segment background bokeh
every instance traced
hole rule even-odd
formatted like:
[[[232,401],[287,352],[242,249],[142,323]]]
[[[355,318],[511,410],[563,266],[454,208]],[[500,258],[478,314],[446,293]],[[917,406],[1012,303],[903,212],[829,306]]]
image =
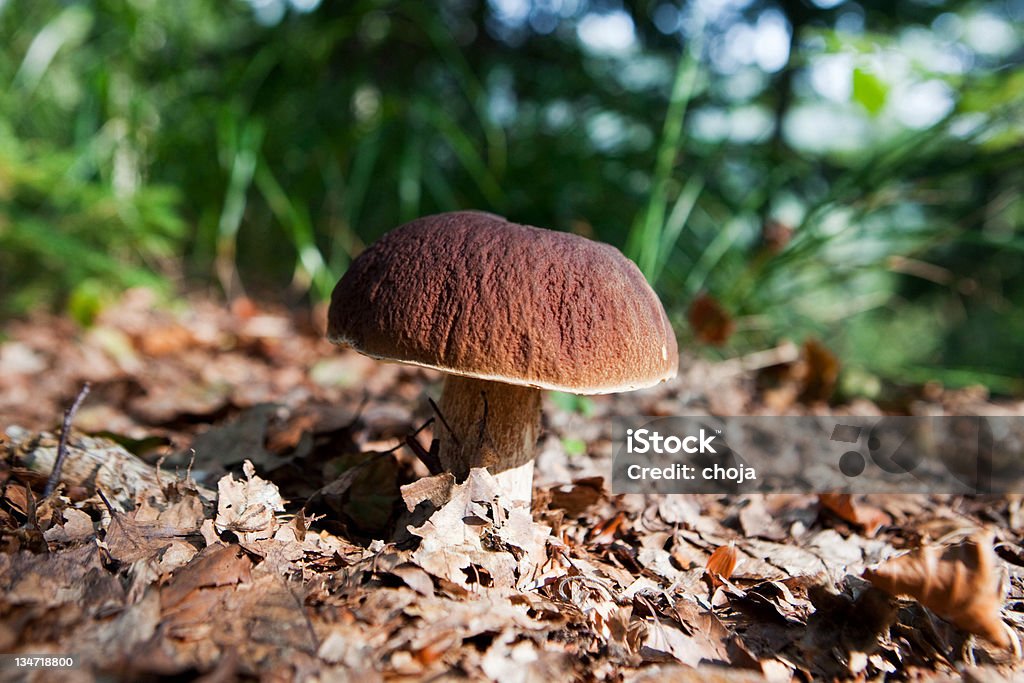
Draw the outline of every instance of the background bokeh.
[[[1024,394],[1024,13],[1024,0],[322,0],[0,0],[0,316],[23,315],[39,309],[67,310],[84,324],[122,288],[145,284],[167,293],[207,288],[230,298],[245,293],[295,305],[322,300],[355,253],[387,230],[418,215],[458,208],[488,209],[520,222],[581,233],[615,244],[636,260],[666,302],[683,344],[697,346],[686,312],[701,292],[724,312],[734,330],[721,347],[700,347],[709,354],[729,356],[792,339],[818,338],[842,359],[846,392],[876,394],[881,386],[936,380],[950,386],[980,383],[997,393]]]

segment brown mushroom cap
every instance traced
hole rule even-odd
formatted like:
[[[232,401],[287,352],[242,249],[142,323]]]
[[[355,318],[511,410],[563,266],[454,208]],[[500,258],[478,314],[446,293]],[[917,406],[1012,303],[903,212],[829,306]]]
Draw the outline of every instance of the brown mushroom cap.
[[[367,356],[434,368],[448,373],[512,384],[584,394],[611,393],[650,386],[675,376],[678,365],[677,343],[661,303],[637,267],[612,246],[574,235],[515,224],[492,214],[468,211],[428,216],[403,225],[384,236],[355,259],[332,293],[327,334],[333,343],[349,345]]]

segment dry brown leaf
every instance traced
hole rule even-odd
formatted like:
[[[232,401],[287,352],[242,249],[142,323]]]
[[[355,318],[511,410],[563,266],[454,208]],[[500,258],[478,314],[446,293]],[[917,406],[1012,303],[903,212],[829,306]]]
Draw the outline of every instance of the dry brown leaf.
[[[203,503],[195,489],[187,488],[176,484],[166,489],[178,498],[172,503],[166,502],[160,489],[148,490],[138,509],[126,514],[115,510],[110,510],[111,517],[103,543],[112,557],[120,562],[131,563],[141,560],[155,560],[167,547],[175,546],[175,551],[166,558],[160,557],[159,567],[161,571],[167,571],[187,562],[196,551],[187,543],[177,540],[198,533],[204,518],[205,511]]]
[[[64,524],[54,526],[44,532],[44,537],[48,542],[67,543],[87,539],[95,534],[92,518],[80,510],[73,508],[66,508],[62,513]]]
[[[807,404],[811,404],[826,401],[831,397],[835,389],[840,369],[838,358],[822,343],[813,339],[807,339],[802,346],[797,360],[764,367],[758,372],[757,381],[763,403],[773,412],[782,413],[790,409],[797,400]]]
[[[127,604],[125,589],[118,577],[104,568],[96,542],[89,542],[71,548],[47,554],[20,553],[14,554],[0,554],[0,611],[4,616],[0,620],[0,647],[9,652],[16,651],[15,640],[30,646],[52,639],[67,638],[72,631],[80,631],[81,626],[88,628],[107,616],[121,611]],[[46,648],[46,652],[65,651]],[[21,680],[7,676],[3,680]]]
[[[979,532],[962,542],[948,547],[923,546],[907,554],[889,560],[876,569],[864,571],[864,577],[876,586],[893,595],[906,595],[914,598],[943,618],[964,630],[983,637],[1003,648],[1011,643],[1000,615],[1002,595],[1000,564],[993,549],[993,533]]]
[[[639,653],[645,662],[663,662],[676,660],[695,667],[703,657],[703,653],[683,631],[671,624],[659,619],[650,619],[641,622],[646,630],[645,636],[640,648]]]
[[[428,574],[421,568],[411,563],[403,563],[393,568],[390,573],[398,577],[408,586],[422,595],[429,596],[434,594],[434,587],[433,582]]]
[[[275,485],[257,476],[253,464],[247,460],[242,464],[246,480],[236,480],[230,475],[226,475],[218,481],[218,509],[215,525],[218,532],[233,531],[244,544],[273,537],[279,525],[274,513],[284,511],[284,501]]]
[[[160,477],[156,469],[110,439],[88,436],[72,431],[69,438],[67,455],[62,468],[62,481],[69,486],[85,486],[91,494],[101,488],[113,504],[124,510],[132,510],[143,494],[163,497]],[[5,430],[15,451],[16,459],[32,470],[49,475],[55,462],[58,442],[58,436],[45,432],[37,433],[12,425]],[[192,488],[202,497],[213,498],[213,492],[204,487],[192,484]],[[167,484],[167,476],[165,472],[163,482]]]
[[[183,487],[176,484],[177,492],[174,499],[165,507],[157,512],[156,519],[163,523],[176,528],[184,532],[197,532],[207,517],[208,512],[212,512],[212,504],[205,504],[197,490]]]
[[[165,548],[169,546],[174,538],[184,535],[179,529],[160,522],[137,522],[134,513],[127,514],[114,511],[103,542],[112,557],[121,562],[132,563],[138,560],[147,560],[154,559]]]
[[[134,339],[136,346],[146,355],[156,357],[182,353],[188,349],[196,343],[192,334],[188,328],[176,322],[170,322],[163,325],[148,328]]]
[[[813,584],[808,588],[808,597],[814,605],[814,612],[808,618],[806,630],[796,645],[809,660],[831,677],[836,677],[850,672],[835,659],[834,652],[838,649],[848,657],[854,653],[872,654],[882,646],[898,613],[897,602],[892,596],[876,587],[868,587],[860,591],[855,599],[845,593],[835,593],[829,585]]]
[[[820,493],[819,502],[822,506],[842,519],[863,529],[866,536],[873,537],[880,527],[891,524],[892,520],[884,511],[864,503],[855,501],[851,493]]]
[[[590,534],[590,541],[594,544],[598,545],[605,544],[612,544],[615,540],[616,534],[621,528],[626,519],[624,512],[619,512],[615,516],[596,525],[592,530]]]
[[[735,330],[735,322],[730,315],[716,298],[707,294],[700,294],[692,302],[688,312],[688,321],[698,339],[702,342],[718,346],[724,345]]]
[[[809,614],[812,610],[812,605],[808,600],[795,596],[785,582],[779,581],[765,581],[745,590],[742,595],[736,596],[739,600],[772,610],[783,619],[791,624],[804,625]]]
[[[673,564],[671,553],[659,547],[643,547],[637,553],[637,561],[645,568],[660,576],[672,581],[678,580],[684,573]]]
[[[192,440],[191,448],[197,461],[206,463],[207,468],[220,467],[219,472],[246,460],[252,462],[263,470],[269,470],[287,461],[264,447],[269,424],[280,409],[277,405],[269,403],[259,403],[248,408],[230,421],[213,427],[199,434]]]
[[[447,502],[451,497],[455,480],[453,475],[447,472],[437,475],[422,478],[401,487],[402,497],[408,511],[413,512],[423,501],[429,501],[435,510]]]
[[[729,661],[727,643],[731,636],[730,631],[714,612],[698,605],[693,599],[681,598],[673,603],[674,612],[679,619],[683,629],[702,653],[701,658],[705,660],[718,661]]]
[[[312,433],[317,425],[319,415],[313,412],[303,412],[291,416],[282,424],[276,420],[267,425],[266,448],[270,451],[276,453],[282,453],[296,449],[305,435]]]
[[[551,532],[548,528],[533,522],[529,510],[521,507],[505,510],[499,506],[495,479],[485,469],[472,469],[465,483],[453,486],[450,501],[437,511],[420,527],[409,527],[409,532],[423,539],[411,559],[432,575],[466,586],[477,583],[507,588],[526,582],[533,574],[538,565],[546,559],[546,540]]]
[[[809,339],[804,342],[802,349],[802,360],[805,370],[801,379],[802,389],[800,395],[800,400],[806,403],[811,403],[828,400],[834,392],[838,378],[840,366],[838,358],[822,343],[814,339]]]
[[[161,591],[161,603],[164,610],[177,606],[191,593],[202,588],[225,586],[249,582],[252,562],[237,546],[228,546],[220,545],[207,547],[182,569],[174,574],[171,580]]]
[[[548,504],[549,508],[564,510],[569,517],[575,517],[580,515],[602,498],[604,486],[604,477],[589,477],[576,480],[571,484],[554,488],[550,490],[551,499]]]
[[[483,673],[491,680],[513,683],[527,683],[533,681],[554,681],[571,679],[571,660],[569,654],[547,651],[531,640],[516,640],[519,636],[514,629],[509,628],[497,636],[481,660],[480,665]]]
[[[77,644],[84,663],[99,667],[108,667],[128,652],[134,652],[153,636],[158,626],[160,614],[159,594],[155,591],[149,591],[137,602],[131,603],[114,615],[79,631]]]
[[[728,545],[719,547],[712,553],[707,562],[706,569],[713,581],[716,579],[730,579],[738,561],[738,553],[734,544],[730,542]]]
[[[770,254],[776,254],[784,249],[791,239],[794,231],[793,227],[781,221],[774,219],[768,219],[762,225],[762,244],[764,249]]]

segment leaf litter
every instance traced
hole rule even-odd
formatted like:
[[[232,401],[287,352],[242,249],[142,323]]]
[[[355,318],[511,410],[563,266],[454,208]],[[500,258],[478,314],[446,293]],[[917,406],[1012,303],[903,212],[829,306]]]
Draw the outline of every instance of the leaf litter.
[[[763,396],[759,379],[692,361],[677,381],[649,392],[593,400],[586,421],[549,404],[532,509],[503,505],[486,470],[474,470],[464,482],[430,472],[402,443],[431,417],[425,397],[437,392],[439,377],[426,371],[372,363],[323,343],[316,326],[280,312],[197,301],[184,312],[161,311],[142,293],[133,293],[85,333],[58,319],[39,318],[12,325],[0,347],[0,408],[5,416],[0,473],[0,646],[6,652],[77,652],[91,674],[128,679],[159,676],[325,680],[451,677],[490,680],[748,680],[1009,677],[1020,671],[1019,640],[1024,621],[1024,552],[1020,538],[1021,500],[1014,498],[787,496],[774,495],[612,496],[603,474],[609,470],[611,444],[593,425],[615,409],[656,414],[713,409],[718,395],[742,411],[823,411],[837,361],[817,343],[806,345],[797,380],[779,370]],[[73,431],[61,485],[49,499],[40,495],[57,453],[54,428],[62,407],[85,379],[95,387]],[[928,407],[985,410],[985,396],[945,392]],[[570,454],[564,440],[583,438],[589,458]]]

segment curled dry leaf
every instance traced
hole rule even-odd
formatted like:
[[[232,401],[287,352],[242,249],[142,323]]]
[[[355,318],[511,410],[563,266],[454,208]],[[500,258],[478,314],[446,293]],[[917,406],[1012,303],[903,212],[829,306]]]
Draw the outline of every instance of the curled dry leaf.
[[[75,508],[68,508],[62,511],[63,519],[63,524],[53,526],[44,532],[44,537],[48,542],[69,543],[84,540],[94,535],[95,531],[92,520],[89,515]]]
[[[818,401],[827,401],[833,394],[837,383],[840,367],[839,361],[835,354],[822,343],[814,339],[809,339],[804,342],[802,349],[802,361],[805,367],[802,378],[802,390],[800,396],[800,400],[806,403],[812,403]]]
[[[768,219],[762,225],[762,231],[761,235],[763,248],[770,254],[776,254],[782,251],[793,237],[794,229],[791,225],[775,219]]]
[[[422,526],[409,528],[410,532],[422,540],[412,556],[413,561],[430,574],[465,586],[486,580],[496,586],[505,588],[528,582],[534,571],[546,558],[546,544],[550,530],[533,522],[529,510],[519,507],[505,510],[498,505],[495,480],[485,469],[472,469],[465,483],[452,486],[450,501],[434,513]]]
[[[787,411],[798,401],[805,404],[814,404],[828,401],[834,392],[837,384],[840,368],[839,359],[825,345],[815,339],[808,339],[803,344],[797,359],[766,367],[758,373],[757,380],[763,402],[770,410],[781,413]]]
[[[227,530],[232,531],[245,543],[272,538],[278,526],[274,513],[284,510],[284,502],[276,485],[257,476],[253,464],[246,459],[243,466],[246,480],[236,480],[230,475],[223,476],[218,483],[218,508],[216,520],[216,530],[221,533]]]
[[[725,344],[735,330],[735,321],[717,299],[707,294],[700,294],[692,303],[688,312],[688,320],[692,329],[701,342],[718,346]]]
[[[70,487],[82,486],[91,494],[100,488],[120,510],[133,510],[137,501],[150,491],[160,492],[163,487],[156,468],[137,457],[112,440],[100,437],[88,436],[72,430],[68,443],[68,452],[61,471],[62,481]],[[16,460],[32,471],[49,475],[55,463],[59,439],[57,435],[46,432],[33,432],[17,426],[10,426],[5,430]],[[202,498],[213,499],[213,493],[205,487],[189,484]]]
[[[596,525],[593,529],[590,535],[590,541],[595,544],[610,544],[614,542],[616,537],[616,533],[621,529],[626,518],[624,513],[620,512],[614,516]]]
[[[217,545],[208,547],[197,555],[185,566],[174,574],[169,583],[161,588],[161,604],[164,611],[175,608],[191,595],[203,589],[231,586],[251,581],[252,561],[236,546]]]
[[[819,504],[845,521],[862,528],[868,537],[873,537],[880,527],[890,524],[892,520],[884,511],[866,504],[854,500],[852,494],[846,493],[821,493],[819,497]]]
[[[103,543],[112,557],[121,562],[131,563],[143,559],[149,560],[154,559],[171,544],[172,540],[180,534],[177,528],[158,522],[139,522],[134,513],[123,513],[114,511]]]
[[[735,569],[738,559],[738,553],[734,544],[730,542],[728,545],[718,547],[709,558],[706,565],[706,569],[713,579],[720,578],[725,579],[729,579]]]
[[[867,569],[863,576],[876,586],[893,595],[905,595],[915,598],[924,606],[965,631],[981,636],[1002,648],[1011,644],[1000,615],[1002,592],[999,565],[993,547],[993,535],[989,532],[979,532],[962,542],[948,547],[924,546],[905,555],[891,559],[875,570]]]

